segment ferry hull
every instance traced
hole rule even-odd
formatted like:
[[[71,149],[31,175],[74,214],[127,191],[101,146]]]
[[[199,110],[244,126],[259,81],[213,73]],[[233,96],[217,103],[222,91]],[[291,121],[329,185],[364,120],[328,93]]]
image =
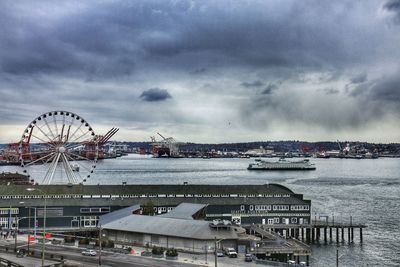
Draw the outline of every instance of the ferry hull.
[[[316,167],[301,167],[287,168],[281,167],[283,168],[278,168],[272,167],[274,168],[262,167],[264,168],[258,167],[249,167],[246,169],[250,170],[265,171],[291,171],[308,170],[316,170]]]

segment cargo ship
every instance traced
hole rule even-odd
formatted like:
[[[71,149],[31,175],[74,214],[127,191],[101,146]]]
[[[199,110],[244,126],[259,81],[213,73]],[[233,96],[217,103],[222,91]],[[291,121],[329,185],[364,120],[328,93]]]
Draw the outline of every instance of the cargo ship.
[[[315,164],[312,163],[307,159],[296,161],[288,161],[282,158],[278,161],[272,162],[259,159],[254,163],[249,164],[248,169],[249,170],[315,170],[316,168]]]

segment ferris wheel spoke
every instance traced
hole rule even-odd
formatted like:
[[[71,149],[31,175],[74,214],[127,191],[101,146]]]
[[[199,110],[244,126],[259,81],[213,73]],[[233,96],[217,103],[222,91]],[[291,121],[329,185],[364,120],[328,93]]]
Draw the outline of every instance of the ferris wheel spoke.
[[[54,163],[53,169],[49,178],[48,184],[50,184],[52,181],[54,177],[54,175],[56,171],[57,167],[60,157],[61,153],[58,153],[56,159]]]
[[[56,157],[56,153],[52,153],[54,154],[54,156],[49,158],[49,159],[46,160],[45,164],[46,164],[50,161],[54,159]]]
[[[52,152],[54,153],[51,153],[39,158],[39,159],[36,160],[26,164],[25,166],[29,166],[35,164],[35,163],[43,160],[49,157],[50,156],[51,156],[57,152]]]
[[[58,125],[57,124],[55,114],[53,117],[53,124],[55,125],[56,135],[56,140],[59,134],[58,133]]]
[[[62,144],[63,141],[65,124],[63,124],[61,129],[61,133],[59,138],[59,142],[61,142]]]
[[[53,138],[54,141],[56,138],[56,136],[54,134],[47,121],[46,118],[43,118],[44,121],[47,127]]]
[[[56,153],[58,154],[55,154],[50,165],[48,170],[47,171],[43,180],[43,183],[46,184],[50,184],[52,177],[54,174],[55,170],[57,166],[58,161],[60,153]]]
[[[71,136],[70,139],[72,139],[78,131],[78,130],[82,129],[81,128],[84,124],[85,123],[81,123],[79,127],[76,129],[75,130]]]
[[[69,138],[70,131],[71,127],[71,125],[68,126],[67,134],[65,139],[64,144],[68,142]]]
[[[78,164],[79,168],[84,167],[82,168],[87,169],[86,167],[81,164],[80,164],[70,156],[67,154],[65,154],[66,158],[67,158],[67,157],[71,159],[71,161],[77,164]],[[79,171],[75,173],[78,175],[78,176],[80,180],[83,180],[81,175],[80,175]],[[71,168],[72,173],[75,174],[73,170]]]
[[[54,140],[51,139],[48,135],[49,134],[46,134],[37,124],[36,127],[50,142],[51,143],[55,142],[54,141]],[[33,137],[37,138],[45,143],[49,143],[45,141],[41,139],[40,139],[35,135],[32,134]]]
[[[77,142],[78,140],[85,136],[89,133],[91,132],[89,131],[83,132],[82,130],[83,134],[81,135],[77,138],[73,140],[71,140],[71,143]]]
[[[65,142],[66,144],[69,140],[70,136],[70,132],[71,128],[74,124],[75,119],[72,115],[71,118],[71,120],[69,126],[67,137]]]
[[[66,156],[67,157],[72,161],[77,164],[81,167],[85,169],[86,171],[91,172],[91,171],[87,166],[83,166],[85,165],[79,163],[79,161],[77,161],[70,156],[71,155],[65,154]]]
[[[73,150],[79,147],[80,146],[84,146],[85,144],[79,142],[77,143],[71,144],[66,146],[66,149],[71,150]]]
[[[42,142],[50,145],[54,147],[55,145],[51,142],[54,142],[50,139],[49,138],[50,142],[46,142],[46,141],[38,137],[32,133],[32,136]],[[46,137],[48,138],[47,135]]]
[[[66,170],[67,177],[71,184],[72,183],[76,183],[78,181],[75,176],[67,158],[66,159],[66,155],[63,153],[61,156],[64,166],[65,172]]]

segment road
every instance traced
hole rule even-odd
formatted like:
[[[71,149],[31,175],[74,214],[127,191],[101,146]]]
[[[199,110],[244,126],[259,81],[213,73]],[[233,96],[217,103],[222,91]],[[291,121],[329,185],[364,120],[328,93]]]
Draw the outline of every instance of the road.
[[[147,267],[162,267],[166,266],[175,267],[192,267],[197,265],[171,261],[163,261],[150,258],[122,254],[103,251],[102,254],[102,266],[119,267],[124,266]],[[72,247],[49,245],[51,244],[46,244],[46,253],[48,254],[61,255],[65,258],[79,262],[92,264],[94,265],[98,265],[98,256],[93,257],[89,256],[84,256],[80,254],[82,250]],[[36,253],[40,253],[41,249],[41,244],[33,244],[30,249]]]

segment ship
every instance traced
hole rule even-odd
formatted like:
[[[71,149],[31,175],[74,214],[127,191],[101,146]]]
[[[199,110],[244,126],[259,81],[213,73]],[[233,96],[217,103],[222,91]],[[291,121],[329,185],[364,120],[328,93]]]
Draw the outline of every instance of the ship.
[[[254,163],[249,164],[248,168],[246,169],[251,170],[315,170],[316,168],[315,164],[312,163],[307,159],[296,161],[287,161],[286,159],[282,158],[278,161],[272,162],[259,159]]]

